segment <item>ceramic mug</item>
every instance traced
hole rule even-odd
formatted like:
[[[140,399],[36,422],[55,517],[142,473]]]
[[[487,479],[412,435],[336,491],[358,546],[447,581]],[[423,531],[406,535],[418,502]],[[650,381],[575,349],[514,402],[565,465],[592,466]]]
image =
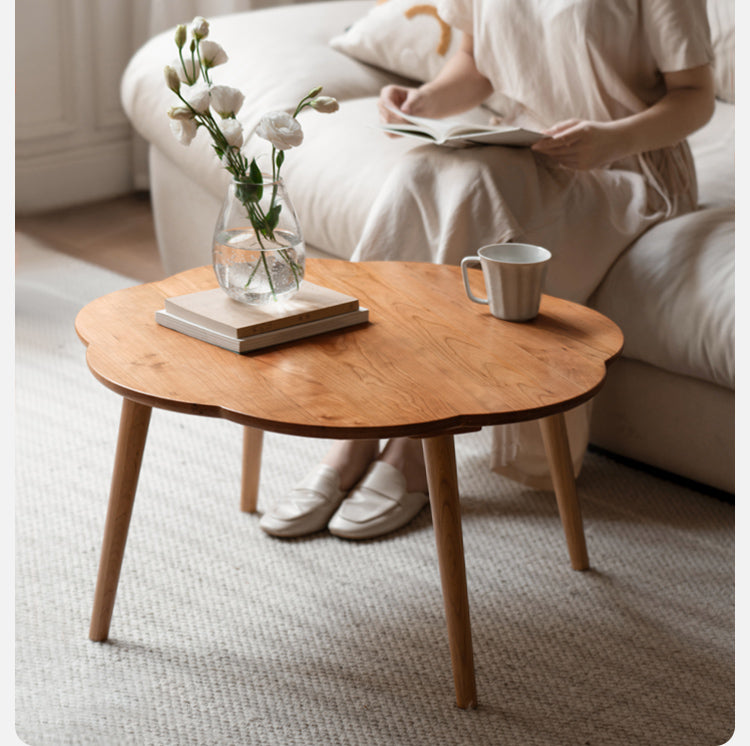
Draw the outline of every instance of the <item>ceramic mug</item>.
[[[519,243],[505,243],[485,246],[478,250],[478,256],[465,257],[461,263],[462,274],[467,295],[474,302],[488,305],[493,316],[507,321],[527,321],[535,318],[538,314],[544,280],[551,254],[547,249],[532,245]],[[481,266],[488,298],[480,298],[474,295],[470,287],[467,268]]]

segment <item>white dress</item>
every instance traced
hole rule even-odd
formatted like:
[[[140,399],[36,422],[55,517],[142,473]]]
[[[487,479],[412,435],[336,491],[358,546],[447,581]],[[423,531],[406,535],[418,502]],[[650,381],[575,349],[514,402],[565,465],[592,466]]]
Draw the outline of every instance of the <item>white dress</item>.
[[[606,168],[586,171],[567,170],[528,149],[489,147],[456,150],[421,145],[409,151],[385,181],[373,206],[353,258],[357,260],[409,259],[454,264],[488,243],[518,241],[544,246],[552,252],[545,292],[579,302],[586,302],[620,253],[653,224],[695,208],[697,196],[694,167],[688,146],[683,144],[627,158]],[[473,36],[475,61],[480,72],[490,80],[508,123],[544,128],[569,118],[611,121],[645,110],[666,94],[662,73],[702,66],[713,60],[704,0],[438,0],[439,14],[452,25]],[[536,423],[496,428],[493,468],[540,488],[550,486]],[[568,414],[573,459],[579,469],[588,440],[587,407]]]

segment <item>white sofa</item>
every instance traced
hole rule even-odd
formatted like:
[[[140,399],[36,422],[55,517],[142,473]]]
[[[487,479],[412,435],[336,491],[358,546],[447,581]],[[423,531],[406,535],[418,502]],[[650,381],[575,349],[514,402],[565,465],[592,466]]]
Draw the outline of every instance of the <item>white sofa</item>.
[[[727,0],[708,0],[717,57],[716,74],[719,96],[712,122],[690,138],[699,178],[700,211],[661,224],[648,231],[618,258],[588,302],[621,325],[626,338],[623,357],[612,367],[607,384],[595,400],[592,443],[609,451],[730,493],[734,492],[734,205],[733,4]],[[377,129],[376,97],[381,87],[409,73],[409,79],[426,79],[439,61],[425,54],[423,44],[433,45],[432,33],[446,33],[433,19],[411,38],[400,37],[390,28],[381,40],[371,14],[407,0],[331,0],[211,18],[211,36],[228,50],[230,61],[216,70],[214,80],[240,88],[247,98],[238,118],[249,133],[266,110],[291,108],[304,93],[320,84],[341,102],[341,109],[330,117],[314,113],[303,121],[306,143],[288,154],[283,173],[303,227],[309,254],[350,259],[381,183],[414,143],[404,138],[383,147],[384,136]],[[207,141],[196,140],[186,149],[171,135],[165,111],[176,101],[163,82],[162,67],[176,57],[172,30],[150,40],[131,60],[122,81],[122,103],[136,130],[148,141],[151,191],[158,242],[164,266],[169,273],[209,263],[213,227],[228,180]],[[251,137],[248,152],[265,152],[268,144]]]

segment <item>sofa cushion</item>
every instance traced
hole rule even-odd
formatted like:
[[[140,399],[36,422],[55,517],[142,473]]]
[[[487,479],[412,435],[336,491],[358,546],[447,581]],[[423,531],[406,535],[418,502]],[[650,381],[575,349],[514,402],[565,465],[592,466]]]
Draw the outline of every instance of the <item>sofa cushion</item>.
[[[433,79],[446,61],[459,48],[461,35],[438,16],[435,2],[422,2],[418,0],[382,0],[372,4],[366,13],[342,33],[335,36],[330,43],[337,50],[361,61],[421,82]]]
[[[336,50],[355,59],[420,84],[432,80],[460,46],[462,32],[450,26],[440,17],[435,0],[371,0],[368,10],[353,24],[331,39],[330,44]],[[510,104],[507,98],[499,93],[493,93],[485,103],[486,108],[497,114],[507,113]]]
[[[729,206],[690,213],[657,225],[635,242],[617,261],[590,301],[591,305],[616,322],[624,332],[625,344],[623,354],[627,357],[673,372],[733,388],[735,328],[734,295],[734,208]]]

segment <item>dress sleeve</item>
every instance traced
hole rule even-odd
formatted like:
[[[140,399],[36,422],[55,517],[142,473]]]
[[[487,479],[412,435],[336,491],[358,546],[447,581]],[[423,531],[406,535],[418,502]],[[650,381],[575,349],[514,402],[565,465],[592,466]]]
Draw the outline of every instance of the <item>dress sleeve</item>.
[[[699,66],[710,63],[713,59],[709,26],[706,9],[706,0],[642,0],[642,6],[645,32],[650,48],[659,68],[663,72],[673,72]]]
[[[473,0],[437,0],[436,5],[439,16],[448,24],[470,35],[474,35],[473,26]]]

